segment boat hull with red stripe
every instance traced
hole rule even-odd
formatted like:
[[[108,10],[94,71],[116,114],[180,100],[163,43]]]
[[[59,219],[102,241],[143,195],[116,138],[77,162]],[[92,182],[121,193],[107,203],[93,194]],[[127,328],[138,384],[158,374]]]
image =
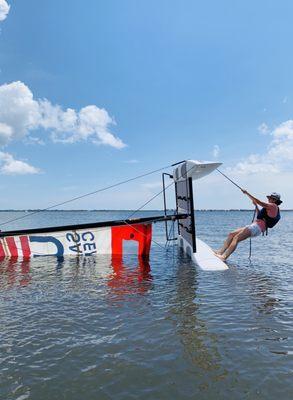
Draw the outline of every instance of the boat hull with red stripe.
[[[141,218],[133,220],[127,220],[100,222],[94,223],[34,229],[0,232],[0,258],[8,257],[19,258],[17,257],[26,258],[41,256],[53,256],[62,257],[68,255],[79,256],[83,256],[103,254],[122,255],[125,243],[130,241],[136,243],[132,250],[137,252],[138,256],[147,257],[149,256],[152,238],[152,223],[160,221],[170,220],[171,216],[154,216],[156,217]],[[172,218],[185,218],[185,216],[172,216]]]

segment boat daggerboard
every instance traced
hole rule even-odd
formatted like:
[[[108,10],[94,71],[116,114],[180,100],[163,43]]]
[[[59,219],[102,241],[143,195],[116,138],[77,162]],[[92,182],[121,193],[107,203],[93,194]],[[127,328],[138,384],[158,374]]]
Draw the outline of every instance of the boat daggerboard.
[[[175,190],[176,196],[177,212],[187,214],[188,218],[179,222],[179,232],[178,243],[185,253],[189,255],[201,269],[208,271],[219,271],[228,269],[228,266],[214,254],[213,250],[204,242],[196,237],[193,198],[193,187],[192,182],[209,174],[221,165],[221,163],[207,162],[201,162],[192,160],[188,160],[176,168],[173,173],[173,177],[175,182]]]

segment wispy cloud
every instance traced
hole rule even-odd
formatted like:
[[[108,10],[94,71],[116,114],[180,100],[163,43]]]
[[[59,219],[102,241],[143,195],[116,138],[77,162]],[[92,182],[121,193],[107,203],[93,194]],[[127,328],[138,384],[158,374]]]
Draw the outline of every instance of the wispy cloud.
[[[45,144],[45,142],[41,139],[37,137],[29,136],[28,135],[25,139],[24,143],[30,145],[40,145],[44,146]]]
[[[10,5],[4,0],[0,0],[0,22],[5,20],[6,19],[10,9]]]
[[[125,163],[131,164],[135,164],[140,162],[136,159],[129,159],[131,160],[126,160]]]
[[[83,141],[90,141],[95,144],[101,145],[105,145],[120,149],[126,146],[122,140],[110,132],[109,127],[115,124],[114,120],[109,115],[107,111],[94,105],[89,105],[79,110],[75,110],[71,108],[64,110],[61,106],[53,104],[46,99],[34,99],[33,92],[22,82],[18,81],[7,84],[0,85],[0,145],[5,145],[14,140],[21,140],[27,137],[31,132],[41,128],[49,132],[49,137],[53,142],[72,143]]]
[[[214,158],[218,158],[220,153],[220,147],[218,145],[214,145],[213,149],[212,154]]]
[[[149,190],[152,190],[162,188],[162,182],[160,181],[155,181],[157,182],[153,182],[145,183],[141,184],[142,188]]]
[[[267,124],[263,122],[263,123],[258,126],[258,130],[261,134],[265,134],[264,135],[269,133],[269,128]]]
[[[67,192],[75,191],[79,189],[80,188],[76,185],[71,185],[73,186],[63,186],[61,189],[62,191]]]

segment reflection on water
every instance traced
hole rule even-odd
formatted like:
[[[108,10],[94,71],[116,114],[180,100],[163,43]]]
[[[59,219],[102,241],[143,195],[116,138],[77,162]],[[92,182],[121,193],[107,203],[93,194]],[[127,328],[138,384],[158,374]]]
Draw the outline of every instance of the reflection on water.
[[[106,256],[57,259],[51,257],[28,260],[1,260],[0,266],[0,398],[16,400],[33,399],[119,399],[228,399],[290,399],[292,394],[293,346],[292,288],[293,284],[290,247],[282,248],[280,242],[271,237],[269,247],[263,240],[253,242],[253,261],[248,264],[245,243],[234,256],[229,270],[219,273],[204,273],[174,247],[165,252],[160,248],[153,247],[150,260],[139,259],[135,256],[127,255],[123,258]],[[201,223],[202,213],[197,219],[201,237],[216,247],[215,237],[210,237],[210,222],[219,227],[222,216],[216,213]],[[155,226],[155,240],[163,244],[164,227]],[[242,222],[243,214],[233,214],[233,224]],[[218,242],[222,241],[226,228],[218,232]],[[275,259],[276,249],[277,245],[280,257]]]
[[[152,284],[152,278],[150,264],[147,258],[137,257],[136,266],[126,264],[123,260],[123,256],[116,256],[100,255],[95,257],[65,258],[60,259],[53,257],[44,257],[40,260],[36,259],[27,260],[17,259],[3,259],[0,263],[0,289],[8,289],[15,286],[26,286],[32,283],[32,278],[37,279],[41,276],[36,272],[49,272],[50,276],[54,270],[56,275],[62,276],[62,269],[64,268],[72,281],[78,283],[78,278],[85,274],[92,279],[97,279],[103,277],[106,282],[108,288],[117,296],[127,295],[133,293],[140,293],[142,294],[150,289]],[[34,270],[32,275],[31,267]]]
[[[16,259],[5,259],[0,261],[0,289],[10,288],[11,287],[17,285],[21,286],[25,286],[29,284],[31,279],[30,272],[30,260],[22,260],[20,261]]]
[[[112,266],[113,272],[109,274],[107,284],[113,293],[120,298],[124,295],[128,295],[131,293],[143,294],[152,288],[152,278],[150,265],[148,259],[138,258],[137,264],[134,268],[123,263],[123,258],[115,255],[112,259]]]
[[[185,354],[189,357],[193,365],[207,372],[212,371],[220,370],[220,366],[221,358],[217,350],[217,336],[214,334],[209,334],[204,320],[200,318],[199,305],[195,300],[197,293],[198,286],[196,268],[194,264],[190,263],[189,259],[185,259],[181,252],[180,262],[176,265],[176,289],[174,301],[174,305],[170,311],[176,325],[177,331],[181,338],[181,342],[183,345]]]
[[[247,277],[247,285],[248,283],[250,293],[253,299],[253,304],[255,304],[256,308],[260,313],[264,313],[268,314],[272,313],[281,300],[276,298],[275,291],[278,287],[278,282],[276,279],[266,275],[264,273],[251,271]]]

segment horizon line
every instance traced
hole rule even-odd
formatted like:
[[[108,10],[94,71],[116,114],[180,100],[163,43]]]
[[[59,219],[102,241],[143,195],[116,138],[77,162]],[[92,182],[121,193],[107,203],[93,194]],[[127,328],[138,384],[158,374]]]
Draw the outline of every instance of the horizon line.
[[[135,211],[135,209],[52,209],[48,210],[44,209],[31,209],[27,208],[29,209],[0,209],[0,212],[78,212],[82,211],[93,212],[112,212]],[[203,212],[212,211],[226,211],[224,212],[231,211],[254,211],[251,209],[242,208],[240,209],[235,208],[227,209],[220,209],[209,208],[205,209],[195,209],[195,211],[205,211]],[[165,210],[163,209],[151,209],[149,210],[140,210],[136,212],[162,212]],[[293,209],[283,209],[280,211],[293,211]],[[173,209],[167,209],[167,211],[176,211]]]

